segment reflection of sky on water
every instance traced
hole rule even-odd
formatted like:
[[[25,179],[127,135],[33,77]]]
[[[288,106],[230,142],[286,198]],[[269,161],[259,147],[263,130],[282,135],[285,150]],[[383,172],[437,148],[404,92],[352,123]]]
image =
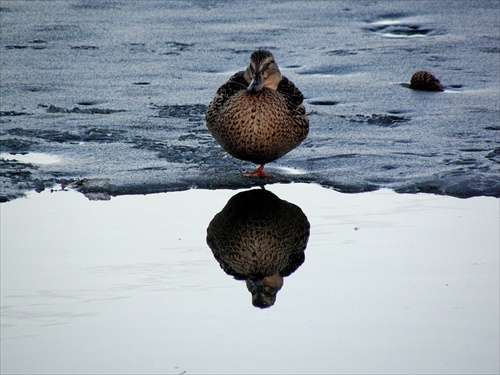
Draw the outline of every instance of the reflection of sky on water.
[[[105,201],[89,201],[76,192],[44,192],[1,205],[2,372],[167,373],[270,373],[295,371],[300,373],[393,372],[494,372],[498,367],[498,266],[498,199],[488,198],[459,199],[427,195],[399,195],[388,191],[345,195],[310,184],[270,185],[266,190],[301,208],[312,226],[305,261],[286,281],[273,308],[262,310],[252,308],[244,281],[236,281],[223,272],[206,243],[207,226],[238,191],[206,191],[200,190],[143,196],[124,196]]]

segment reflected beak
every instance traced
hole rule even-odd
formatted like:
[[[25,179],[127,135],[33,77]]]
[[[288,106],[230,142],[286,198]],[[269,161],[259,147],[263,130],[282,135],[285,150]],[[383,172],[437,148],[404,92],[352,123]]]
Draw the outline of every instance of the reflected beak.
[[[257,279],[259,280],[252,280],[254,281],[249,280],[247,284],[247,285],[249,288],[249,290],[252,294],[257,293],[261,293],[264,287],[264,284],[262,279]]]
[[[252,80],[247,90],[251,93],[254,94],[261,90],[264,86],[264,81],[261,73],[257,71],[254,75]]]
[[[271,287],[271,290],[266,290],[266,284],[263,279],[259,279],[253,280],[247,279],[246,281],[247,289],[251,292],[252,296],[252,302],[253,306],[261,308],[267,308],[274,305],[276,298],[276,294],[279,288],[274,290]]]

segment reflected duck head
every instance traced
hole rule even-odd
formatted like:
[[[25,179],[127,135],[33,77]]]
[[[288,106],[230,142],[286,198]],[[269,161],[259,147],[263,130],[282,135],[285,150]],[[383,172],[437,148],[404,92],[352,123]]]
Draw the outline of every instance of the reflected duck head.
[[[252,302],[253,306],[260,308],[267,308],[273,306],[275,302],[278,291],[282,288],[283,284],[283,277],[278,273],[273,275],[262,278],[252,280],[250,279],[246,280],[247,289],[249,290],[252,295]]]
[[[264,88],[264,87],[276,90],[282,78],[281,73],[272,53],[266,50],[256,50],[250,57],[250,63],[244,74],[244,78],[249,84],[247,91],[252,94],[255,94]]]

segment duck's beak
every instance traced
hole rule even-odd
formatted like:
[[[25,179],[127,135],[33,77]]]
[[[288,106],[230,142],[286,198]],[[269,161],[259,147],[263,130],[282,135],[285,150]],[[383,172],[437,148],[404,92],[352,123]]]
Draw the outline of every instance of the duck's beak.
[[[262,291],[264,287],[264,283],[263,279],[259,279],[253,280],[248,279],[246,282],[248,290],[253,294]]]
[[[250,84],[247,89],[249,93],[254,94],[261,90],[264,86],[264,81],[261,73],[260,72],[256,72],[253,76]]]

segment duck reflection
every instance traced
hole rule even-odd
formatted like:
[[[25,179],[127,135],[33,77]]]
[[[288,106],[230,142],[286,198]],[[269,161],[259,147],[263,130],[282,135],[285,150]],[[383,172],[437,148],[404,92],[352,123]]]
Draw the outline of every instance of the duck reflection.
[[[306,216],[299,207],[279,198],[274,194],[262,188],[238,193],[230,199],[220,213],[216,215],[210,223],[207,230],[207,244],[211,249],[215,258],[226,273],[238,280],[246,280],[246,285],[252,296],[252,303],[255,307],[264,308],[270,307],[275,303],[277,294],[283,285],[283,278],[293,273],[304,261],[305,257],[304,252],[308,242],[310,225]]]

